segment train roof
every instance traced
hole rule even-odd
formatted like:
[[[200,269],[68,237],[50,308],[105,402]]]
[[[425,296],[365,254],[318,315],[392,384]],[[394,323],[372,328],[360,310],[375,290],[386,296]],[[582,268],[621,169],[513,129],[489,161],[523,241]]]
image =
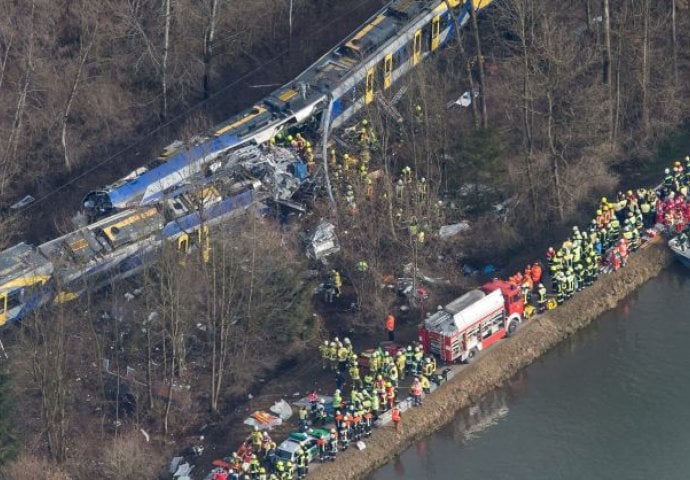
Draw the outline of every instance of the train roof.
[[[293,115],[321,100],[346,78],[357,70],[373,53],[398,36],[401,30],[409,26],[411,21],[424,12],[431,12],[439,8],[445,11],[446,3],[438,0],[395,0],[377,12],[355,31],[324,55],[294,80],[274,91],[259,103],[233,117],[226,122],[214,127],[214,134],[224,133],[234,129],[233,133],[239,135],[267,125],[273,120]],[[452,7],[461,3],[457,0],[449,0]]]
[[[0,252],[0,287],[4,287],[9,282],[25,276],[39,274],[50,274],[52,270],[52,266],[48,260],[37,252],[32,246],[25,243],[21,243]]]
[[[138,210],[127,210],[70,233],[39,246],[39,251],[44,255],[52,260],[68,264],[83,265],[118,250],[122,246],[146,239],[163,227],[164,221],[163,217],[155,207]]]
[[[109,189],[110,199],[113,205],[128,203],[133,196],[143,195],[148,186],[171,175],[181,172],[193,161],[201,158],[211,153],[220,152],[234,147],[241,143],[241,139],[233,134],[225,134],[209,139],[199,144],[187,149],[175,151],[164,163],[133,178],[124,185]]]

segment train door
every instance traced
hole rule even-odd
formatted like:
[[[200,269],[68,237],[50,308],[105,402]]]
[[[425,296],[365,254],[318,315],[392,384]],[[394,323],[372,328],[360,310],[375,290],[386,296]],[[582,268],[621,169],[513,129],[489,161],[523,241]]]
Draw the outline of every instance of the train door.
[[[393,58],[393,54],[387,54],[384,59],[384,65],[383,86],[384,90],[385,90],[391,87],[392,83]]]
[[[421,59],[422,47],[422,34],[421,30],[417,30],[414,35],[413,45],[412,64],[414,67],[418,64]]]
[[[189,252],[189,238],[188,234],[182,234],[179,238],[178,236],[177,243],[178,249],[181,253],[185,253],[185,254]]]
[[[431,47],[431,51],[435,51],[439,47],[440,39],[440,16],[437,16],[432,19],[431,30],[431,41],[430,43]]]
[[[365,89],[365,95],[364,99],[365,101],[365,105],[369,105],[374,99],[374,91],[375,67],[367,70],[366,74]]]
[[[17,290],[3,292],[0,296],[0,325],[6,323],[8,319],[14,319],[19,314],[22,307],[22,297],[23,289],[15,289]]]

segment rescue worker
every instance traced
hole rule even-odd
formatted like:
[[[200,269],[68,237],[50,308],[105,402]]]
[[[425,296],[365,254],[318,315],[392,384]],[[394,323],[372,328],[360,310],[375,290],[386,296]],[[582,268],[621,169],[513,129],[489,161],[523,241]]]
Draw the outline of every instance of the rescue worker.
[[[631,230],[631,234],[632,236],[630,246],[631,251],[635,251],[640,248],[641,242],[640,234],[637,228],[633,227]]]
[[[436,367],[432,362],[432,360],[430,357],[426,357],[424,361],[424,365],[422,370],[422,374],[427,378],[431,378],[435,371]]]
[[[575,265],[575,287],[577,291],[581,291],[584,287],[584,273],[583,264],[579,263]]]
[[[297,478],[301,480],[305,478],[308,472],[308,459],[306,451],[302,450],[301,449],[301,453],[297,456],[296,461],[297,465]]]
[[[422,392],[423,390],[424,394],[429,395],[431,392],[431,384],[428,376],[423,375],[421,376],[420,377],[420,383],[422,387]]]
[[[249,463],[249,472],[252,478],[254,478],[258,477],[260,466],[260,464],[256,454],[252,454],[251,459]]]
[[[329,360],[329,355],[330,345],[328,340],[325,340],[324,342],[319,348],[321,354],[322,360],[322,367],[324,370],[327,368]]]
[[[417,186],[418,197],[419,201],[423,201],[426,199],[428,191],[428,185],[426,180],[423,176],[418,183]]]
[[[332,398],[332,408],[334,412],[338,411],[342,406],[342,397],[340,389],[336,389]]]
[[[539,283],[538,286],[537,293],[538,311],[539,313],[543,313],[546,309],[546,296],[547,292],[546,289],[542,283]]]
[[[422,396],[423,392],[421,383],[418,377],[415,377],[414,381],[411,387],[411,391],[413,398],[414,406],[422,406]]]
[[[541,282],[542,276],[542,267],[540,263],[536,262],[532,265],[531,270],[531,276],[533,284],[533,285],[537,285]]]
[[[254,426],[253,430],[250,436],[253,450],[257,452],[261,449],[263,435],[262,434],[259,430],[258,426]]]
[[[305,432],[308,428],[308,411],[304,405],[302,405],[299,409],[298,413],[299,421],[299,425],[300,431]]]
[[[405,185],[410,185],[412,182],[412,171],[411,167],[407,166],[404,166],[402,170],[402,179]]]
[[[328,358],[330,365],[331,370],[333,371],[337,370],[337,355],[338,349],[337,345],[335,341],[331,341],[330,344],[328,352]]]
[[[396,394],[395,387],[394,388],[392,384],[390,381],[385,383],[385,397],[388,408],[393,408],[393,407],[395,403]]]
[[[663,184],[666,189],[670,191],[673,187],[674,183],[674,178],[669,169],[667,167],[664,171],[664,177]]]
[[[570,299],[574,295],[575,289],[575,277],[573,269],[569,268],[566,272],[565,277],[565,298]]]
[[[556,284],[557,304],[562,304],[565,299],[565,274],[561,271],[555,276]]]
[[[399,379],[399,375],[398,370],[394,362],[390,362],[389,364],[389,368],[387,373],[388,377],[393,384],[396,388],[398,387]]]
[[[406,358],[400,350],[396,354],[395,360],[394,360],[396,365],[400,380],[404,380],[405,376]]]
[[[531,292],[531,288],[529,283],[525,280],[522,284],[521,287],[524,303],[527,304],[529,303]]]
[[[414,351],[412,350],[412,346],[408,345],[407,348],[405,355],[406,359],[406,372],[410,374],[414,374]]]
[[[356,361],[349,367],[349,373],[352,381],[353,387],[358,388],[363,388],[363,383],[360,376],[360,370],[357,362]]]
[[[396,431],[396,432],[400,433],[402,430],[402,419],[400,410],[398,406],[399,405],[395,405],[392,410],[391,414],[391,418],[395,427]]]
[[[423,110],[421,105],[417,104],[416,106],[415,104],[414,115],[415,123],[419,125],[423,123],[424,118],[423,117]]]
[[[329,452],[328,459],[331,461],[335,461],[337,456],[338,450],[339,440],[338,442],[338,437],[335,427],[330,432],[331,434],[329,440]]]
[[[347,363],[350,357],[350,355],[347,347],[341,344],[338,348],[338,353],[337,351],[338,359],[338,370],[341,372],[345,372],[347,369]]]
[[[340,274],[337,270],[333,269],[330,276],[331,282],[335,290],[335,296],[338,297],[340,296],[342,285],[342,280]]]
[[[395,340],[395,318],[392,313],[389,312],[385,320],[385,328],[388,334],[388,340],[392,342]]]
[[[571,241],[566,241],[563,245],[561,250],[563,251],[563,269],[566,270],[572,268],[573,262],[573,255],[571,251],[572,245]]]
[[[414,371],[415,375],[419,375],[421,372],[422,368],[422,364],[424,355],[421,347],[417,346],[416,348],[415,346],[414,361]]]
[[[376,349],[371,355],[369,361],[369,365],[370,371],[376,373],[379,371],[381,366],[380,361],[379,353]]]

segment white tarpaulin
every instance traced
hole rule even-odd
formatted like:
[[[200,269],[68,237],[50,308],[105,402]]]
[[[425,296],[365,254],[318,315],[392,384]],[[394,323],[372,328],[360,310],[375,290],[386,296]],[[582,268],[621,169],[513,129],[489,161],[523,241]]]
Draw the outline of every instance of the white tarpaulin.
[[[463,221],[458,223],[449,225],[445,225],[440,228],[439,233],[439,237],[442,239],[446,239],[464,232],[468,231],[470,228],[469,222]]]
[[[270,411],[274,413],[280,417],[284,421],[288,420],[292,416],[293,412],[289,404],[283,399],[279,401],[275,402],[273,406],[270,407]]]

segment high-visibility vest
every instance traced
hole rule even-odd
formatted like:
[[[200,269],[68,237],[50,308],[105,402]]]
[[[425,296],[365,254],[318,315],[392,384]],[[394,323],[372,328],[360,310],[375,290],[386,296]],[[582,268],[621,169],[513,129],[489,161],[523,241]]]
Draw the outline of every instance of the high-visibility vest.
[[[391,314],[390,314],[386,317],[385,324],[386,330],[390,332],[395,330],[395,317]]]
[[[392,421],[397,423],[397,422],[401,421],[401,417],[400,410],[396,407],[394,407],[392,411]]]

